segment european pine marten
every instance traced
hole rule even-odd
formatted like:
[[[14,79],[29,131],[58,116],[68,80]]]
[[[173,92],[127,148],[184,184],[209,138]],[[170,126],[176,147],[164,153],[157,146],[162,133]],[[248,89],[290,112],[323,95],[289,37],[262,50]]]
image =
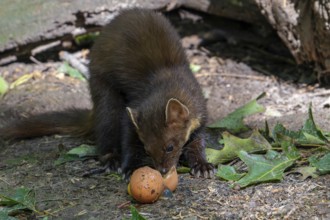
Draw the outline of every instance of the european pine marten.
[[[186,159],[193,175],[197,176],[212,177],[214,167],[206,161],[203,132],[207,117],[206,103],[199,85],[190,69],[178,35],[175,30],[162,15],[152,11],[141,9],[128,9],[123,11],[105,27],[91,50],[89,67],[90,73],[89,85],[93,104],[93,110],[70,110],[63,112],[54,112],[33,116],[24,120],[13,122],[0,129],[0,135],[4,138],[21,138],[32,137],[57,133],[82,135],[93,132],[101,158],[113,170],[121,170],[127,180],[134,170],[149,163],[162,173],[166,173],[172,166],[177,164],[181,155]]]

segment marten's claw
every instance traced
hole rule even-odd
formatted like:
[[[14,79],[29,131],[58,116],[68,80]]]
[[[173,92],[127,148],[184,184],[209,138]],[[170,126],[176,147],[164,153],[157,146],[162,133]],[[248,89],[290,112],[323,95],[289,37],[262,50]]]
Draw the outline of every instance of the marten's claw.
[[[98,174],[106,173],[107,171],[108,170],[104,167],[100,168],[95,168],[85,172],[81,175],[84,177],[88,177]]]
[[[119,167],[119,162],[116,160],[110,160],[112,161],[107,161],[105,165],[104,164],[104,169],[105,169],[107,173],[114,172],[116,172],[120,174],[121,171]]]
[[[215,173],[214,166],[210,163],[205,163],[201,164],[195,164],[195,166],[193,166],[190,173],[197,178],[201,177],[208,178],[213,178]]]
[[[110,163],[106,163],[103,167],[95,168],[88,171],[82,174],[83,177],[87,177],[92,176],[97,174],[108,173],[115,171],[116,171],[114,166],[111,166]],[[117,171],[117,173],[121,174],[121,168],[118,168]]]
[[[102,164],[104,164],[104,168],[108,171],[107,172],[111,171],[120,173],[120,157],[118,155],[110,153],[109,153],[105,155],[104,155],[99,158]]]
[[[122,174],[122,179],[127,183],[129,183],[131,175],[132,175],[132,171],[130,170],[127,171]]]
[[[122,169],[122,179],[126,182],[128,183],[130,180],[130,178],[135,169],[137,169],[137,167],[129,166],[124,167],[120,168]]]
[[[127,183],[131,182],[130,181],[130,176],[128,176],[124,174],[123,173],[122,179]]]

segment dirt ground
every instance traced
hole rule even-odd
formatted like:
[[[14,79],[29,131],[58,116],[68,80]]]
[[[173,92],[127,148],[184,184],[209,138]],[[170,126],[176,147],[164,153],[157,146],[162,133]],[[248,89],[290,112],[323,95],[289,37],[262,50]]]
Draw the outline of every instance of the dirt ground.
[[[178,187],[171,199],[163,198],[151,205],[138,205],[126,193],[127,184],[112,175],[104,174],[83,178],[82,173],[99,165],[94,159],[72,162],[57,166],[53,165],[58,156],[61,148],[69,149],[89,141],[70,137],[55,135],[50,137],[44,137],[21,141],[0,143],[0,192],[23,186],[36,190],[38,210],[47,210],[50,214],[49,219],[117,219],[130,218],[129,204],[137,205],[138,211],[148,219],[330,219],[330,176],[326,175],[315,179],[300,180],[298,175],[287,175],[283,182],[262,184],[239,190],[235,190],[229,187],[229,183],[216,179],[196,179],[187,174],[181,174]],[[310,70],[296,68],[278,39],[261,37],[258,32],[245,25],[233,24],[229,27],[228,22],[207,17],[195,23],[192,19],[182,19],[175,13],[169,15],[180,34],[190,62],[201,67],[196,76],[201,85],[208,100],[209,123],[222,117],[265,91],[268,95],[259,102],[266,107],[266,112],[249,118],[246,122],[251,127],[263,127],[266,118],[272,127],[277,121],[292,129],[299,129],[307,117],[308,106],[312,101],[315,121],[323,130],[330,131],[330,90],[315,83],[307,85],[308,80],[303,73]],[[60,110],[70,107],[91,107],[87,83],[67,76],[57,71],[62,62],[50,60],[42,64],[26,63],[15,63],[0,68],[0,75],[10,82],[25,74],[34,74],[30,80],[10,90],[0,101],[0,124],[12,117],[23,117],[30,114],[54,110]],[[21,219],[36,219],[40,217],[32,214],[22,214]],[[207,35],[222,33],[218,30],[226,31],[214,40]],[[201,40],[206,46],[196,47]]]

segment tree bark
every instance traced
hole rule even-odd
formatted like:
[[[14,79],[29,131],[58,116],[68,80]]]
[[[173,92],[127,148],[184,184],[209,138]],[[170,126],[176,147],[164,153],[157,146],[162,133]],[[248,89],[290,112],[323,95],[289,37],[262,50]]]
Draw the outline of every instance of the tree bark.
[[[284,43],[290,51],[294,58],[297,64],[313,64],[316,72],[319,79],[323,78],[330,83],[330,0],[238,0],[234,1],[230,0],[173,0],[168,8],[173,8],[182,6],[233,19],[243,21],[268,28],[270,23]]]
[[[297,64],[308,63],[314,63],[319,78],[323,77],[330,78],[330,25],[329,21],[330,13],[330,2],[327,0],[307,0],[303,1],[295,0],[256,0],[256,2],[261,11],[269,22],[276,30],[279,36],[285,44],[290,50],[295,59]]]

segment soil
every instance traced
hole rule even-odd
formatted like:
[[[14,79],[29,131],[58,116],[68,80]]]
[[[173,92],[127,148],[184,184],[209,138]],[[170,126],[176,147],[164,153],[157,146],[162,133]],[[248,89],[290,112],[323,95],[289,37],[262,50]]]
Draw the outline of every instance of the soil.
[[[129,204],[135,205],[141,214],[148,219],[330,219],[330,176],[326,175],[313,179],[301,180],[299,175],[291,174],[286,176],[282,182],[260,184],[239,190],[231,189],[229,183],[218,179],[208,179],[194,178],[187,174],[180,174],[179,185],[172,198],[162,198],[154,204],[144,205],[137,204],[126,192],[127,184],[114,174],[102,174],[84,178],[81,174],[100,165],[93,159],[71,162],[57,166],[53,164],[63,149],[69,149],[90,141],[64,136],[56,135],[25,140],[0,143],[0,193],[12,188],[23,186],[33,189],[36,193],[38,210],[47,211],[49,219],[117,219],[130,218]],[[312,102],[315,121],[323,130],[330,131],[330,90],[310,81],[304,76],[305,72],[312,71],[307,68],[301,69],[295,66],[293,60],[278,39],[265,37],[251,27],[241,23],[232,23],[211,17],[204,17],[200,20],[199,14],[189,14],[193,19],[181,19],[178,13],[172,13],[168,15],[178,30],[191,63],[201,67],[195,74],[203,89],[208,102],[209,123],[223,117],[248,101],[264,92],[268,94],[258,102],[266,107],[266,112],[247,118],[246,123],[252,128],[263,128],[266,119],[272,127],[276,122],[280,122],[290,129],[299,129],[307,117],[308,106]],[[58,69],[63,62],[53,60],[43,63],[14,63],[0,68],[0,75],[9,82],[13,82],[22,75],[31,74],[31,79],[11,89],[0,101],[0,124],[12,118],[18,118],[47,111],[60,110],[72,107],[91,107],[87,83],[60,73]],[[42,218],[32,213],[19,214],[20,219],[37,219]],[[205,45],[202,47],[196,46],[201,42]]]

